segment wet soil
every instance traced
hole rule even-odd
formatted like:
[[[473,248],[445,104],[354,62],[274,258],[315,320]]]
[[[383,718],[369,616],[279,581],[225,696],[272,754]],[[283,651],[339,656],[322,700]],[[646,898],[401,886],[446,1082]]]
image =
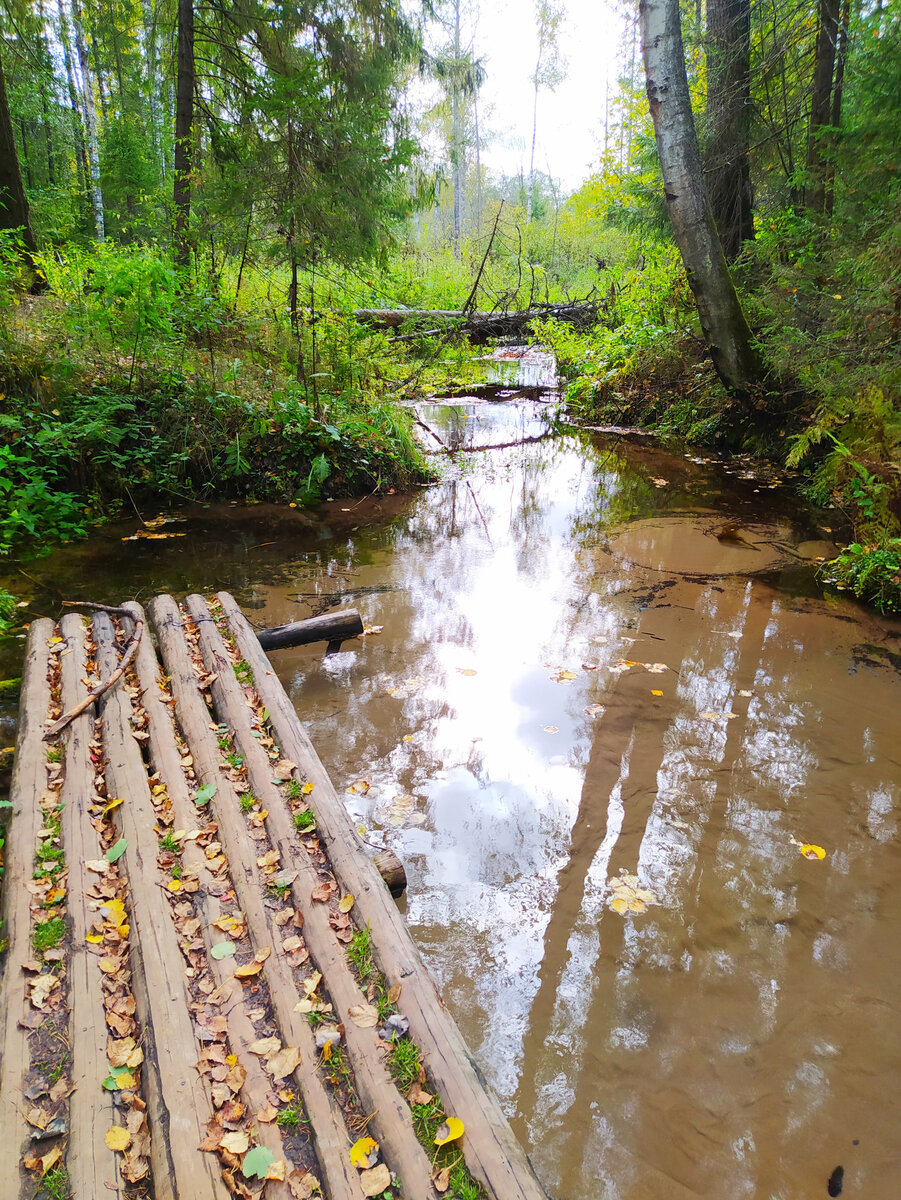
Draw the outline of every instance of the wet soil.
[[[760,478],[751,463],[694,458],[610,431],[549,436],[553,405],[456,399],[419,407],[420,416],[451,449],[524,443],[482,453],[445,454],[446,481],[411,495],[329,503],[311,516],[265,506],[195,510],[167,529],[184,537],[130,542],[136,521],[27,566],[39,611],[78,595],[101,601],[210,587],[230,589],[259,625],[273,625],[350,602],[380,631],[326,659],[316,646],[271,655],[340,791],[361,778],[371,785],[346,799],[370,842],[394,847],[408,868],[407,920],[447,1001],[552,1196],[573,1200],[824,1196],[840,1164],[845,1195],[889,1200],[898,1194],[901,1152],[896,1130],[901,1092],[901,842],[897,833],[901,794],[901,622],[877,618],[841,595],[823,596],[814,579],[815,558],[830,552],[830,514],[808,512],[778,480]],[[806,843],[824,848],[822,860],[800,853]]]

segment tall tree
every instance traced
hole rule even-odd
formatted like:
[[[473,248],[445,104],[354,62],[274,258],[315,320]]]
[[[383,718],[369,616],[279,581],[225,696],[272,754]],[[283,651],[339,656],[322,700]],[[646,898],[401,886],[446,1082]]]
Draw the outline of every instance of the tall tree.
[[[194,0],[178,0],[177,53],[173,204],[175,212],[175,259],[179,266],[186,267],[190,256],[189,231],[191,200],[192,143],[194,119],[195,65],[194,44]]]
[[[679,0],[641,0],[639,13],[647,92],[664,184],[664,191],[674,235],[696,303],[701,325],[716,370],[728,392],[746,400],[761,382],[762,370],[749,327],[734,287],[705,193],[700,152],[691,107],[682,40]]]
[[[18,231],[26,259],[33,270],[35,265],[32,256],[38,250],[31,224],[28,201],[21,175],[18,153],[10,110],[2,61],[0,56],[0,229]],[[35,281],[40,279],[35,270]]]
[[[808,181],[805,191],[805,204],[812,212],[823,213],[826,201],[826,171],[822,142],[831,119],[833,82],[839,22],[840,0],[819,0],[818,7],[815,64],[811,93],[807,156]]]
[[[86,44],[82,19],[78,0],[72,0],[72,17],[82,85],[83,110],[88,159],[90,170],[92,206],[96,240],[102,243],[105,239],[103,200],[100,179],[100,169],[99,148],[94,97],[94,81]]]
[[[707,0],[707,103],[706,107],[708,146],[704,161],[707,190],[713,214],[727,260],[736,259],[744,242],[753,238],[752,198],[750,171],[750,144],[751,99],[750,95],[751,9],[750,0]]]
[[[536,7],[536,21],[538,44],[536,63],[531,79],[533,86],[533,116],[527,206],[528,219],[532,220],[534,205],[535,158],[537,134],[539,90],[543,87],[553,91],[564,79],[566,65],[559,48],[559,33],[565,14],[563,6],[553,0],[538,0]]]

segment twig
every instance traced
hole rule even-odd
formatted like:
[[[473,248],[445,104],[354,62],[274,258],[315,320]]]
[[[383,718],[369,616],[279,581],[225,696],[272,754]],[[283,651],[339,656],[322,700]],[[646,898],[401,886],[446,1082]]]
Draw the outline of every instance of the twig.
[[[43,736],[44,741],[51,740],[73,720],[88,708],[101,696],[115,685],[124,674],[129,664],[136,654],[144,630],[144,622],[142,618],[135,618],[133,613],[127,609],[88,602],[77,602],[63,601],[64,605],[96,609],[109,613],[128,617],[135,620],[135,626],[118,667],[107,680],[99,685],[70,710],[64,714],[46,730]]]

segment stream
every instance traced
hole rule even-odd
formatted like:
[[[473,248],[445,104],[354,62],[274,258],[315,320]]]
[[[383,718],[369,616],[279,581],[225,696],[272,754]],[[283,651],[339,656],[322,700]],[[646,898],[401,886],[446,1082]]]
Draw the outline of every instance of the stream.
[[[395,848],[408,870],[405,917],[431,972],[550,1195],[558,1200],[652,1200],[826,1197],[829,1177],[841,1165],[845,1195],[880,1200],[899,1195],[901,1083],[901,740],[901,625],[817,587],[816,559],[833,553],[831,513],[804,508],[786,482],[746,461],[666,449],[650,438],[613,432],[553,431],[554,400],[455,398],[416,406],[447,469],[444,481],[409,494],[327,502],[313,514],[267,505],[194,507],[158,530],[173,537],[134,540],[134,519],[25,565],[29,576],[0,580],[55,617],[59,598],[102,601],[225,587],[257,625],[273,625],[350,604],[374,630],[326,659],[321,646],[276,652],[271,657],[340,793],[370,842]],[[510,387],[548,382],[548,356],[508,351]],[[0,672],[15,673],[20,643],[4,650]],[[11,742],[14,714],[6,703],[0,733]]]

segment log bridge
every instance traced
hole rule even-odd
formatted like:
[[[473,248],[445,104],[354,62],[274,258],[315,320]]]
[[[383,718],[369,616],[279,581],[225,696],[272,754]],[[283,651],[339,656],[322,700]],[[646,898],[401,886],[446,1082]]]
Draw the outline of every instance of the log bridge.
[[[256,636],[231,595],[156,597],[145,612],[134,602],[86,618],[76,612],[31,624],[23,676],[2,896],[4,952],[0,985],[0,1193],[4,1200],[64,1195],[76,1200],[152,1196],[157,1200],[224,1200],[229,1197],[423,1200],[462,1193],[504,1200],[546,1200],[545,1193],[426,970],[388,888],[362,842]]]

